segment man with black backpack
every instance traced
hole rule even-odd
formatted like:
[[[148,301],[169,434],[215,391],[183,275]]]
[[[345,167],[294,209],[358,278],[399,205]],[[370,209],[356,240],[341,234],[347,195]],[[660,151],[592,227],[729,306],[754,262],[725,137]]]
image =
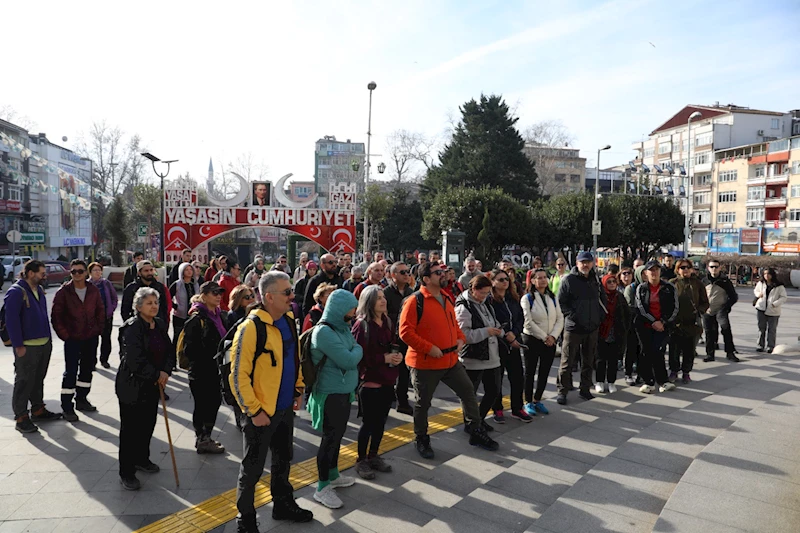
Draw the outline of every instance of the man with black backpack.
[[[247,319],[238,328],[231,346],[231,372],[229,380],[232,392],[245,417],[243,423],[244,449],[237,487],[237,533],[258,533],[254,503],[255,485],[263,474],[267,453],[271,451],[271,492],[274,503],[272,519],[305,522],[313,520],[313,513],[298,506],[293,497],[293,488],[289,480],[293,441],[294,416],[293,409],[297,406],[304,387],[300,371],[299,344],[294,319],[290,311],[294,297],[289,276],[281,271],[269,271],[258,281],[262,303],[251,311]],[[258,330],[264,326],[266,332],[264,344],[259,347]]]

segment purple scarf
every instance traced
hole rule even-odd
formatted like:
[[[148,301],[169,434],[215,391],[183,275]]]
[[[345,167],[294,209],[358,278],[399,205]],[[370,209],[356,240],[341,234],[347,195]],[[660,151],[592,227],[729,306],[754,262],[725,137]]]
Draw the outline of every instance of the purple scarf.
[[[221,337],[225,337],[227,331],[222,321],[221,314],[221,310],[218,306],[213,313],[208,308],[203,302],[195,302],[191,307],[189,313],[190,315],[200,310],[204,310],[209,318],[215,325]]]

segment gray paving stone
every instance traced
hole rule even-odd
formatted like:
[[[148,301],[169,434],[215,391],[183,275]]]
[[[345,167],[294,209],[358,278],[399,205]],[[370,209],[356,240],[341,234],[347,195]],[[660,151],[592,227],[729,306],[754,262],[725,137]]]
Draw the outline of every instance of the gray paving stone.
[[[493,533],[503,531],[519,531],[516,529],[507,529],[503,528],[496,523],[489,520],[464,511],[460,509],[448,508],[439,513],[421,529],[422,532],[429,533],[450,533],[459,532],[482,533]]]
[[[590,472],[591,475],[617,483],[627,488],[647,492],[661,497],[665,500],[669,498],[675,486],[682,478],[679,474],[621,459],[613,456],[609,456],[596,465]]]
[[[384,531],[389,530],[395,532],[417,531],[434,518],[433,516],[394,500],[390,497],[386,496],[351,512],[343,517],[349,520],[374,531]]]
[[[7,530],[0,526],[0,533],[12,532],[37,533],[51,533],[55,532],[62,533],[62,531],[70,532],[70,529],[61,529],[60,524],[63,520],[59,519],[39,519],[37,520],[31,520],[6,522],[11,525]],[[72,531],[76,531],[74,528]]]
[[[519,471],[516,473],[506,472],[498,475],[486,484],[491,487],[495,487],[522,497],[548,505],[554,502],[569,488],[570,484],[558,479],[538,473],[529,473],[526,471]]]
[[[653,533],[692,533],[696,532],[709,533],[740,533],[744,531],[740,529],[729,526],[671,510],[665,509],[661,514],[653,529]]]
[[[511,493],[495,487],[487,488],[482,487],[477,489],[457,503],[454,507],[474,515],[495,524],[498,529],[504,531],[523,531],[532,524],[534,520],[538,519],[547,506],[516,494]]]
[[[729,467],[744,471],[749,471],[783,480],[800,480],[800,462],[790,459],[775,456],[764,453],[760,450],[733,447],[725,444],[718,439],[705,448],[699,458],[706,462]]]
[[[468,494],[491,479],[505,471],[504,467],[492,463],[486,460],[482,460],[467,456],[461,455],[453,458],[432,471],[417,478],[431,484],[462,496]],[[487,459],[493,458],[491,452],[486,452]]]
[[[571,459],[555,453],[542,449],[530,455],[512,467],[508,469],[508,473],[523,474],[520,470],[539,473],[571,484],[577,482],[592,467],[589,464]]]
[[[13,494],[33,494],[39,491],[51,481],[58,473],[54,472],[38,472],[34,473],[19,473],[11,474],[0,480],[0,494],[4,495]]]
[[[620,446],[612,453],[614,457],[681,474],[686,470],[694,459],[706,445],[704,441],[695,438],[677,435],[661,431],[655,431],[649,428]]]
[[[614,451],[616,447],[626,441],[628,438],[614,433],[586,427],[582,427],[573,431],[549,444],[544,450],[578,461],[593,465]]]
[[[461,501],[463,496],[450,491],[430,484],[422,480],[410,480],[391,492],[387,497],[431,515],[436,516],[443,509],[451,507]]]
[[[643,533],[652,531],[653,523],[641,522],[627,516],[614,513],[598,507],[587,506],[584,502],[567,498],[562,498],[547,509],[534,524],[535,527],[540,527],[555,533],[568,532],[572,533],[577,532],[612,531],[623,533]]]
[[[632,437],[653,423],[653,420],[643,424],[639,424],[617,418],[612,415],[602,417],[584,427],[606,431],[628,438]],[[645,418],[640,421],[644,422]]]
[[[640,522],[654,524],[668,498],[662,497],[650,492],[616,482],[617,481],[589,473],[576,483],[564,494],[564,498],[583,502],[588,506],[597,507],[612,513],[628,516]]]

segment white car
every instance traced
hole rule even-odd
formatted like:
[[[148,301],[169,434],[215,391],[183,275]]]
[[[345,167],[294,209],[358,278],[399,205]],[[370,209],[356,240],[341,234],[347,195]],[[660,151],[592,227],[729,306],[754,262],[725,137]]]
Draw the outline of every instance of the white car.
[[[3,256],[0,256],[5,272],[5,280],[12,282],[18,278],[19,274],[23,269],[26,262],[32,258],[29,256],[22,256],[18,255],[16,256],[7,255]],[[12,266],[12,261],[13,263],[13,269]]]

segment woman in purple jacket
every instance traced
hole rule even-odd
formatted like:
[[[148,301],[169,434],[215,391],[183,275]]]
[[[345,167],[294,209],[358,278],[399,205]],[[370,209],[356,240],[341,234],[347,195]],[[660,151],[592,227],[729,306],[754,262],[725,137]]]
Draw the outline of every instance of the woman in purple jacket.
[[[118,305],[118,296],[115,289],[109,280],[102,277],[103,267],[99,262],[94,262],[90,264],[88,269],[90,274],[89,282],[99,289],[101,295],[101,299],[105,307],[105,322],[101,337],[100,363],[106,369],[110,368],[109,360],[109,356],[111,352],[111,337],[114,313]]]
[[[394,397],[394,386],[399,374],[397,365],[401,363],[403,357],[398,349],[391,349],[394,341],[394,330],[386,313],[386,300],[380,285],[372,285],[365,288],[360,295],[357,310],[357,319],[352,329],[355,339],[361,346],[364,354],[359,367],[360,381],[358,396],[362,423],[358,436],[358,458],[355,471],[364,479],[374,479],[376,472],[391,472],[391,467],[377,454],[383,436],[385,425]]]

